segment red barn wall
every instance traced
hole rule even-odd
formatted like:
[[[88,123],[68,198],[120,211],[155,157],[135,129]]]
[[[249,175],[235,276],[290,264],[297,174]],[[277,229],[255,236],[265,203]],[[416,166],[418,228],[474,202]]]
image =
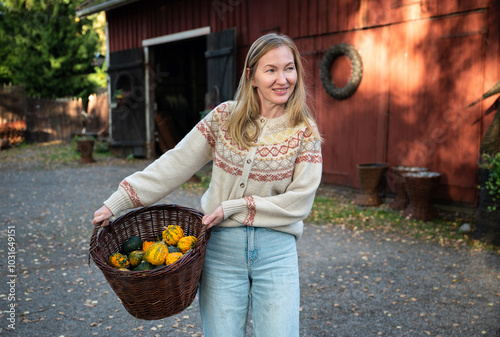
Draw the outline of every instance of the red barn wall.
[[[324,181],[346,186],[359,187],[356,164],[372,162],[386,162],[393,166],[404,165],[424,166],[442,174],[438,198],[474,204],[477,198],[476,191],[477,161],[480,142],[494,115],[483,115],[496,98],[491,98],[471,108],[465,108],[500,79],[500,4],[494,0],[426,0],[417,2],[402,0],[339,0],[335,1],[307,0],[248,1],[238,0],[151,0],[147,2],[139,2],[107,12],[110,52],[140,47],[142,40],[206,26],[216,31],[237,27],[239,70],[249,45],[262,34],[273,31],[287,34],[295,40],[304,58],[315,111],[324,139]],[[319,65],[328,48],[343,41],[355,45],[363,60],[363,77],[357,92],[349,98],[341,101],[331,98],[323,88],[319,74]],[[332,66],[332,76],[339,85],[348,82],[350,62],[342,56]]]

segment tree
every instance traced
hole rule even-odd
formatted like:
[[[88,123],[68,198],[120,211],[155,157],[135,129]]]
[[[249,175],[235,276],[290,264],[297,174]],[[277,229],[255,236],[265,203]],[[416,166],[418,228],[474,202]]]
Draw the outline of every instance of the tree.
[[[93,19],[76,17],[75,11],[78,1],[64,0],[4,0],[0,5],[0,83],[9,83],[21,85],[25,85],[27,94],[31,96],[48,98],[69,97],[81,97],[85,99],[96,90],[99,85],[96,80],[96,76],[88,76],[96,71],[92,65],[92,59],[102,45],[99,36],[93,27]]]

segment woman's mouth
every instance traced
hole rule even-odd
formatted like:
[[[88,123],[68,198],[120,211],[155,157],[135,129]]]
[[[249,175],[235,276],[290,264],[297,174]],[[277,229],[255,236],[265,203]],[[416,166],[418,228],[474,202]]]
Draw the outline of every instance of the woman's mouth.
[[[273,89],[274,92],[278,94],[285,94],[287,92],[288,88],[276,88],[278,89]]]

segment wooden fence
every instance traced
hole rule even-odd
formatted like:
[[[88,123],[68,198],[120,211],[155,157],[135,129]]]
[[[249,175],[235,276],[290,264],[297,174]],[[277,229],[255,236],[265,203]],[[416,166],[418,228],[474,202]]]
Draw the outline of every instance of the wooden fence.
[[[69,141],[73,135],[88,132],[95,133],[102,137],[108,136],[108,100],[107,93],[91,96],[87,105],[80,99],[62,99],[52,100],[26,97],[24,86],[5,86],[0,88],[0,135],[1,147],[21,142],[25,140],[29,142],[44,142],[58,140]]]

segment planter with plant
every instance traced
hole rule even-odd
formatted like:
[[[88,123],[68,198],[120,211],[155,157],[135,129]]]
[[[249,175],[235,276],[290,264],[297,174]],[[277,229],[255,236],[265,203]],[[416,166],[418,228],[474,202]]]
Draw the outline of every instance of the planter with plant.
[[[492,105],[484,115],[496,111],[493,121],[487,130],[480,144],[479,173],[478,179],[479,197],[477,224],[474,237],[487,242],[500,245],[500,96]],[[469,107],[487,98],[500,93],[500,80],[479,99],[473,103],[469,105]]]

